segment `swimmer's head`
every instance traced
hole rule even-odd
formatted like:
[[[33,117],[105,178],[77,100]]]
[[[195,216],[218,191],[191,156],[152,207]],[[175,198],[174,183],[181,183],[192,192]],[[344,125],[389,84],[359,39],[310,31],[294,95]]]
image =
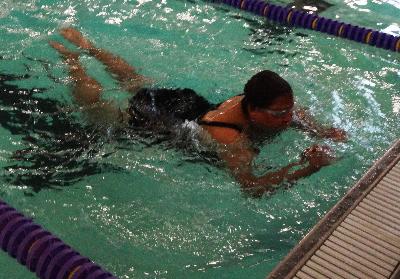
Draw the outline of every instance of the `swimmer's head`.
[[[245,97],[242,101],[242,106],[243,110],[248,116],[251,121],[257,124],[271,128],[282,128],[287,126],[292,120],[292,110],[294,103],[293,93],[289,83],[277,74],[271,71],[266,70],[258,73],[251,78],[246,84],[244,88],[244,93]]]

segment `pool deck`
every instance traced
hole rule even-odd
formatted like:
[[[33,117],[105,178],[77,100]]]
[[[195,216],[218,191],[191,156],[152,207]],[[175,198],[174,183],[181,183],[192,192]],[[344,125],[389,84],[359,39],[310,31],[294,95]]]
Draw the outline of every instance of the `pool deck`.
[[[269,275],[268,279],[294,278],[298,279],[321,278],[400,278],[400,140],[397,140],[391,147],[346,194],[286,257]]]

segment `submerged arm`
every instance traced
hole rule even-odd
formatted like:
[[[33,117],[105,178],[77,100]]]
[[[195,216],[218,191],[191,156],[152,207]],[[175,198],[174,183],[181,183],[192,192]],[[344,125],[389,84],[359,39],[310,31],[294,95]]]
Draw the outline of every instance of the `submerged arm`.
[[[331,127],[327,127],[320,124],[303,108],[296,108],[294,112],[295,123],[294,124],[296,127],[308,132],[318,137],[323,138],[329,138],[335,141],[341,141],[343,142],[347,140],[347,135],[345,131],[339,128]]]
[[[224,159],[235,178],[241,185],[243,190],[255,196],[260,196],[264,193],[274,191],[283,181],[293,182],[303,177],[308,176],[317,171],[323,166],[328,165],[332,159],[328,154],[326,147],[314,146],[306,150],[303,154],[303,158],[298,162],[291,163],[277,171],[269,172],[261,176],[254,176],[251,164],[255,156],[254,152],[250,149],[230,146],[228,149],[220,154],[221,158]]]

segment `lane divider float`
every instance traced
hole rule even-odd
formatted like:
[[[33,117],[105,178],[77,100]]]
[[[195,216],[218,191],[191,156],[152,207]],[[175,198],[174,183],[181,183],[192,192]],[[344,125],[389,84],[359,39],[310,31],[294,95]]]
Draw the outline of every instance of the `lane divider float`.
[[[44,279],[118,279],[110,273],[105,271],[98,265],[87,258],[82,256],[61,240],[32,221],[32,219],[26,217],[15,209],[6,204],[4,201],[0,200],[0,247],[12,257],[16,259],[20,263],[26,266],[30,271],[35,272],[38,277]]]
[[[262,0],[214,0],[213,3],[221,3],[247,11],[264,17],[272,21],[295,27],[300,27],[324,33],[362,43],[396,52],[400,52],[400,36],[396,36],[364,27],[358,26],[308,13],[303,11],[267,3]]]

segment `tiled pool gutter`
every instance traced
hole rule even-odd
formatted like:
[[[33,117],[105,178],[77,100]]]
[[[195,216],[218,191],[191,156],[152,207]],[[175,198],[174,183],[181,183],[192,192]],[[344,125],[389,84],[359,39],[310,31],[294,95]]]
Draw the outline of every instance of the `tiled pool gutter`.
[[[267,279],[297,278],[400,278],[400,150],[400,140],[397,140],[391,147],[350,190],[326,215],[269,275]]]

